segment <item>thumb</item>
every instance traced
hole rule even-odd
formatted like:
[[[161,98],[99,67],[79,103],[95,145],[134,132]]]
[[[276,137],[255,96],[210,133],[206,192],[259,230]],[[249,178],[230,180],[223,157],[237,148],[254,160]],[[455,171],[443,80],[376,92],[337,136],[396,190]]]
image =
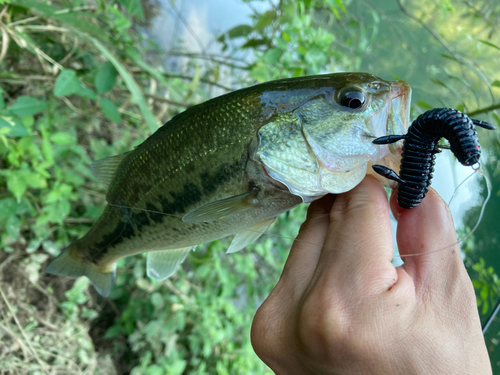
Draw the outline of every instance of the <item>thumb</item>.
[[[442,273],[452,274],[459,267],[464,268],[458,244],[452,216],[448,206],[432,187],[420,205],[411,209],[404,209],[399,206],[396,200],[396,194],[391,195],[391,208],[395,217],[398,218],[397,239],[400,255],[405,263],[403,267],[416,281],[431,282],[436,279],[443,280],[447,279]]]

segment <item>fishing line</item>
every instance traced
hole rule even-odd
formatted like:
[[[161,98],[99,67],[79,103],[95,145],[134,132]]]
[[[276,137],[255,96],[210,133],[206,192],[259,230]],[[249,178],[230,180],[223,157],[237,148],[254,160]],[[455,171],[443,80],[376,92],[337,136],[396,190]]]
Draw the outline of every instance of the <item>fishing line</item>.
[[[456,245],[461,243],[473,234],[479,226],[482,220],[486,206],[491,196],[492,187],[490,178],[486,175],[480,167],[479,162],[477,166],[473,166],[474,172],[468,176],[455,188],[451,198],[448,203],[448,206],[450,206],[459,188],[468,180],[477,173],[483,177],[486,183],[487,195],[481,206],[480,213],[475,225],[466,235],[455,242],[449,245],[442,248],[431,251],[428,251],[410,254],[398,255],[399,258],[416,256],[424,254],[430,254],[446,250]]]
[[[486,205],[491,196],[491,180],[483,173],[478,165],[471,174],[462,181],[455,189],[448,203],[450,205],[458,189],[469,179],[477,173],[480,173],[486,181],[487,191],[487,196],[482,205],[481,211],[478,220],[473,228],[466,236],[447,246],[435,250],[409,254],[403,254],[405,255],[398,254],[395,258],[413,257],[425,254],[432,254],[449,249],[458,244],[459,244],[473,234],[479,225],[482,219]],[[297,242],[310,245],[321,245],[321,244],[309,241],[298,239],[295,237],[284,236],[267,232],[258,231],[249,228],[240,230],[240,232],[246,232],[257,233],[268,238],[272,238],[290,240],[294,243]],[[112,203],[108,203],[110,206],[122,209],[128,209],[158,214],[177,218],[182,221],[183,215],[165,213],[161,211],[153,210],[131,206],[121,205]],[[324,248],[325,244],[321,247]]]
[[[485,335],[488,329],[493,321],[500,310],[500,298],[496,306],[496,307],[487,320],[487,321],[483,328],[482,329],[483,336]]]
[[[280,238],[299,242],[312,245],[321,245],[318,243],[297,239],[293,237],[284,236],[271,233],[258,231],[250,229],[242,229],[241,232],[246,232],[244,231],[261,234],[262,236],[266,236],[276,238]],[[177,218],[181,220],[186,215],[180,215],[164,213],[164,212],[135,207],[131,206],[127,206],[110,203],[107,204],[111,206],[118,208],[122,208],[141,211],[145,212],[149,212],[158,214]],[[225,238],[224,236],[220,238]],[[126,220],[130,220],[129,218]],[[225,236],[228,237],[230,236]]]

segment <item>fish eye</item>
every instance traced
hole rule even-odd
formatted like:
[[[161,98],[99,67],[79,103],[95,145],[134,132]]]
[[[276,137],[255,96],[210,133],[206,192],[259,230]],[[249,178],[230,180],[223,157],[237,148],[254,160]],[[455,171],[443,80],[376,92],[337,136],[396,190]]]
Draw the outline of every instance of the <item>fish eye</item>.
[[[366,100],[365,94],[359,89],[355,87],[349,87],[340,91],[336,97],[337,103],[345,107],[353,109],[357,109],[361,108],[365,104]]]

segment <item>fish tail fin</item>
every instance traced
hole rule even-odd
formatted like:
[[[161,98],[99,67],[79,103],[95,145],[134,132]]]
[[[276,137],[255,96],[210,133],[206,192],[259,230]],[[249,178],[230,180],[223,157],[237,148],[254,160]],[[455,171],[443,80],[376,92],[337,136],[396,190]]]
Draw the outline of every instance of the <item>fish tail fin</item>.
[[[104,272],[101,270],[94,264],[83,259],[77,252],[76,242],[62,251],[60,255],[49,264],[46,269],[48,273],[60,276],[75,277],[86,276],[91,282],[98,293],[105,297],[108,297],[114,284],[116,269],[114,264],[108,272]]]

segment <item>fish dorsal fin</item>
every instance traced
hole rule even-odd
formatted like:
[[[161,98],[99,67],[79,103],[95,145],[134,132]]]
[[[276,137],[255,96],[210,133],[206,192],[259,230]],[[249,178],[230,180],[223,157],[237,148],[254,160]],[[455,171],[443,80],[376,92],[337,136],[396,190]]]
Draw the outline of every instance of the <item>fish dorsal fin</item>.
[[[233,253],[239,251],[259,238],[275,220],[275,217],[257,223],[248,229],[242,231],[236,234],[233,239],[226,253]]]
[[[118,167],[123,160],[131,151],[121,154],[117,155],[98,160],[92,163],[90,168],[92,173],[97,179],[100,183],[104,185],[107,190],[113,178]]]
[[[194,209],[187,213],[182,219],[185,222],[189,222],[193,223],[198,222],[209,222],[214,221],[248,208],[256,204],[254,190],[243,194],[205,204]]]
[[[148,252],[147,259],[147,275],[151,278],[161,281],[172,275],[177,268],[185,259],[190,251],[195,249],[196,246],[190,246],[188,247],[182,248]]]

